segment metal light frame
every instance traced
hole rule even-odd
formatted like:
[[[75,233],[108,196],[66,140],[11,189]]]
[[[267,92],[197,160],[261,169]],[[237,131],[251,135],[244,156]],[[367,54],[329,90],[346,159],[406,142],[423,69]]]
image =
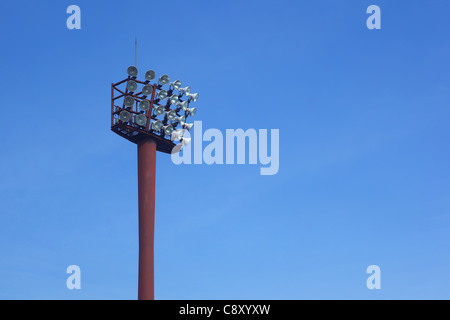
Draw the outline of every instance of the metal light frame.
[[[168,95],[165,106],[161,100],[155,98],[157,90],[164,90],[162,85],[155,83],[150,85],[149,81],[142,81],[138,80],[134,77],[128,76],[127,78],[116,83],[111,83],[111,130],[117,134],[130,141],[137,144],[142,140],[150,138],[156,142],[157,146],[157,151],[170,154],[176,145],[175,143],[171,141],[171,137],[166,138],[164,131],[158,132],[153,130],[151,126],[151,120],[158,120],[162,121],[163,125],[171,125],[175,131],[178,125],[182,126],[178,121],[170,120],[165,115],[163,120],[157,118],[153,108],[155,106],[163,106],[167,112],[174,110],[178,118],[182,116],[187,118],[189,113],[180,109],[177,105],[175,109],[171,109],[170,96],[174,94],[174,90],[170,88],[167,91]],[[129,92],[127,87],[128,81],[133,81],[139,84],[153,86],[151,97],[145,96],[142,92]],[[134,123],[134,116],[140,114],[144,114],[148,120],[144,128]],[[132,107],[125,106],[123,101],[120,103],[116,103],[122,98],[130,95],[135,101]],[[125,110],[131,114],[130,120],[126,122],[119,120],[118,116],[120,112]],[[143,111],[139,111],[138,103],[143,100],[148,100],[150,104],[149,110]],[[179,93],[178,95],[179,103],[183,102]],[[120,89],[121,84],[125,86],[125,89]],[[176,153],[180,150],[175,149]]]

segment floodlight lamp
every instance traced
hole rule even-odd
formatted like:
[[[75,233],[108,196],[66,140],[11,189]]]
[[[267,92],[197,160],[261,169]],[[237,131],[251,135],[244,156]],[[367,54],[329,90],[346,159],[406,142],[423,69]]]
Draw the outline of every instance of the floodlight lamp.
[[[172,104],[176,104],[179,100],[177,95],[173,94],[170,98],[171,105]]]
[[[183,126],[183,128],[185,128],[189,131],[190,131],[194,124],[192,123],[185,123]]]
[[[174,120],[176,117],[176,112],[174,110],[170,110],[172,111],[167,112],[167,119],[170,120]]]
[[[187,86],[178,90],[183,94],[187,94],[186,95],[190,93],[191,89],[189,86]]]
[[[182,101],[184,102],[179,102],[175,104],[182,109],[184,111],[185,111],[188,105],[188,101]]]
[[[146,96],[150,96],[152,94],[153,90],[153,86],[149,85],[145,85],[142,89],[142,94]]]
[[[140,110],[146,111],[149,110],[150,106],[150,102],[147,100],[142,100],[141,102],[140,100],[139,106]]]
[[[180,80],[176,80],[176,81],[170,83],[170,86],[171,84],[174,90],[179,90],[181,87],[181,82]]]
[[[173,127],[171,125],[167,125],[162,127],[164,131],[165,134],[169,136],[171,135],[173,131]]]
[[[129,107],[133,106],[135,101],[133,97],[131,96],[127,96],[124,98],[124,102],[125,106]]]
[[[161,100],[163,100],[167,98],[167,91],[165,90],[160,90],[158,93],[158,98]]]
[[[138,73],[138,69],[136,67],[132,66],[131,66],[127,68],[127,72],[129,76],[134,77],[136,77]]]
[[[127,89],[131,92],[135,92],[137,89],[137,83],[135,81],[131,80],[129,81],[128,81],[127,85]]]
[[[120,121],[125,122],[129,122],[131,118],[131,114],[127,111],[124,110],[120,112],[119,117]]]
[[[175,120],[176,120],[182,125],[184,125],[186,122],[185,116],[180,116],[182,117],[176,117]]]
[[[186,146],[191,142],[191,138],[187,138],[183,137],[182,140],[183,145]]]
[[[161,85],[165,85],[169,83],[170,79],[168,75],[164,75],[159,78],[159,82]]]
[[[184,133],[184,129],[179,129],[181,130],[175,130],[171,135],[171,141],[180,140],[182,137]]]
[[[139,126],[145,126],[147,122],[147,117],[143,114],[139,114],[135,116],[135,123]]]
[[[159,116],[165,113],[165,107],[163,106],[159,106],[155,108],[155,112],[157,116]]]
[[[160,120],[156,120],[158,121],[153,121],[151,125],[152,130],[160,132],[158,131],[160,131],[163,124],[162,123]]]
[[[154,79],[156,75],[154,71],[152,70],[148,70],[145,74],[145,76],[146,80],[150,81]]]
[[[184,110],[190,114],[190,116],[194,116],[196,114],[197,108],[193,107],[195,108],[186,108],[188,109]]]
[[[191,100],[194,102],[196,102],[198,98],[199,94],[197,93],[192,94],[188,93],[186,96]]]

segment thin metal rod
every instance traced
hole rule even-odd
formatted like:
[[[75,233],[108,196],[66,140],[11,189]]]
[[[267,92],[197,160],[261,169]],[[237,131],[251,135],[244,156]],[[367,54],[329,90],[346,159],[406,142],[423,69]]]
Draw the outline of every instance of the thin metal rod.
[[[111,84],[111,126],[115,125],[114,124],[114,100],[115,102],[114,97],[114,84]]]
[[[137,37],[135,37],[135,65],[137,69]]]
[[[153,90],[152,92],[150,106],[148,111],[147,109],[146,115],[148,119],[147,125],[146,126],[146,130],[148,131],[150,127],[150,122],[151,114],[153,110],[153,106],[154,100],[156,89],[156,85],[153,85]]]

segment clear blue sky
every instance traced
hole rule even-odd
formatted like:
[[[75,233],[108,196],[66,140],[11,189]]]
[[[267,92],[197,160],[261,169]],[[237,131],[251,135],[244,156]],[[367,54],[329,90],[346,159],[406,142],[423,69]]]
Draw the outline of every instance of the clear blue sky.
[[[449,160],[450,76],[449,1],[407,1],[363,0],[341,1],[71,1],[2,1],[0,5],[2,111],[0,173],[0,299],[137,299],[137,258],[138,250],[136,146],[110,132],[110,83],[124,78],[126,68],[134,62],[134,36],[139,40],[138,66],[141,71],[152,68],[160,75],[166,73],[200,93],[196,120],[202,120],[204,128],[280,129],[280,170],[276,176],[259,176],[259,165],[173,165],[168,155],[157,154],[155,289],[157,299],[365,299],[450,298],[450,179]],[[73,263],[82,267],[82,290],[67,290],[65,269]],[[82,13],[81,30],[66,29],[66,8],[73,3],[80,6]],[[382,30],[368,30],[366,8],[373,3],[382,7]],[[366,289],[366,267],[373,264],[381,266],[381,290]]]

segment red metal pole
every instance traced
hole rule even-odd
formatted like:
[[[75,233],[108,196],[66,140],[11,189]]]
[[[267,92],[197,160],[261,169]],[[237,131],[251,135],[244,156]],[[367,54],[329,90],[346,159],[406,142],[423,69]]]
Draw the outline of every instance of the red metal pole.
[[[138,297],[139,300],[154,300],[154,243],[155,207],[155,179],[156,157],[156,143],[149,138],[138,143],[138,185],[139,217],[139,266]]]

